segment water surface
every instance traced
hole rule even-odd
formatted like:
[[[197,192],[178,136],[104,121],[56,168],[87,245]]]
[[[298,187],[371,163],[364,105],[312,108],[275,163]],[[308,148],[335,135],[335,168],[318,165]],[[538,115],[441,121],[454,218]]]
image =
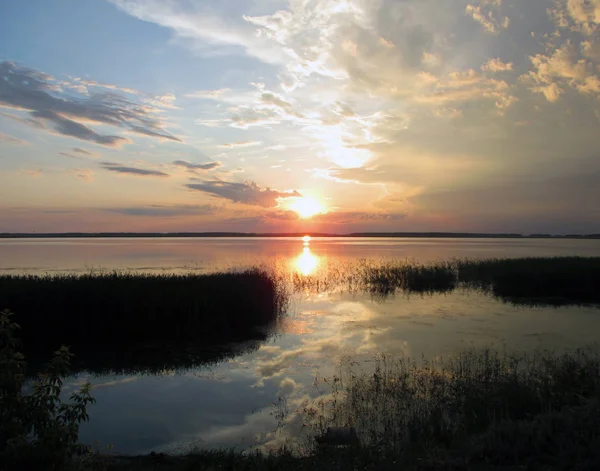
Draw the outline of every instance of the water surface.
[[[108,270],[120,269],[139,271],[211,271],[273,262],[275,260],[288,260],[303,254],[303,244],[300,238],[102,238],[95,239],[78,238],[74,239],[0,239],[0,272],[36,272]],[[558,239],[456,239],[442,238],[436,239],[414,238],[315,238],[310,241],[310,254],[320,260],[329,259],[344,261],[355,260],[362,258],[410,258],[422,262],[458,257],[483,258],[490,257],[511,258],[537,256],[541,257],[574,255],[585,256],[600,256],[600,240]]]
[[[302,434],[302,406],[325,392],[314,380],[335,374],[341,363],[350,359],[366,366],[380,353],[432,358],[467,348],[489,346],[509,350],[548,349],[560,351],[600,341],[599,309],[593,306],[541,307],[517,307],[480,293],[459,290],[445,295],[375,298],[366,293],[350,293],[338,288],[332,291],[295,293],[287,315],[266,342],[238,347],[239,354],[209,365],[157,374],[134,370],[130,374],[97,376],[82,374],[67,381],[66,395],[88,378],[95,386],[93,393],[98,402],[90,408],[91,421],[82,426],[80,438],[85,442],[114,446],[114,451],[131,454],[153,451],[184,452],[196,447],[247,447],[259,443],[275,446]],[[360,259],[413,259],[422,262],[460,257],[600,256],[600,240],[496,239],[319,239],[307,241],[294,239],[23,239],[0,241],[0,271],[13,273],[80,272],[93,269],[177,272],[195,270],[203,272],[261,264],[294,271],[300,276],[314,275],[337,264],[349,264]],[[275,413],[285,411],[285,425],[279,428]]]

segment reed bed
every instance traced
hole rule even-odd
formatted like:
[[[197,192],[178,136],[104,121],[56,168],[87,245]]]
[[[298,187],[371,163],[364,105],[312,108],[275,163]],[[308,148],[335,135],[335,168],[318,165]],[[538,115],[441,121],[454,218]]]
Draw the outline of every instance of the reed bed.
[[[331,393],[304,409],[305,422],[320,437],[331,427],[354,428],[362,448],[407,464],[423,461],[449,464],[456,459],[498,465],[536,465],[540,468],[558,460],[570,460],[570,466],[586,463],[590,466],[576,469],[594,469],[586,459],[600,466],[600,450],[589,447],[600,442],[600,354],[596,346],[560,355],[538,351],[533,353],[511,355],[487,349],[466,351],[448,358],[419,364],[408,358],[377,357],[372,372],[357,370],[356,366],[345,365],[337,376],[326,381]]]
[[[0,276],[0,306],[17,313],[16,321],[22,326],[22,341],[26,353],[40,352],[45,355],[63,345],[69,345],[79,358],[85,358],[89,352],[99,356],[104,351],[126,352],[131,347],[137,347],[193,344],[197,347],[209,347],[230,342],[264,337],[264,331],[285,312],[287,296],[281,284],[268,272],[259,269],[236,273],[221,273],[206,275],[152,275],[116,272],[105,274],[38,276]]]
[[[363,263],[356,268],[362,275],[362,288],[378,295],[388,295],[399,291],[409,294],[429,294],[450,292],[458,288],[482,290],[507,302],[532,305],[541,304],[588,304],[600,303],[600,257],[557,257],[553,258],[489,259],[463,259],[425,264],[420,264],[409,261],[400,261],[377,264]]]

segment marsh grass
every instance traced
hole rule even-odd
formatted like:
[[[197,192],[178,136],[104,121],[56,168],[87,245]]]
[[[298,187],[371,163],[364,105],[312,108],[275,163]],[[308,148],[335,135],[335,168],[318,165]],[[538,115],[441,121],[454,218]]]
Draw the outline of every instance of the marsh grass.
[[[362,285],[364,289],[374,294],[386,296],[400,291],[409,294],[430,294],[450,292],[457,288],[475,289],[483,291],[510,303],[529,305],[591,304],[600,303],[600,257],[556,257],[552,258],[491,259],[460,259],[444,262],[421,264],[410,261],[389,262],[376,265],[365,263],[356,268],[362,274]]]
[[[594,459],[600,465],[600,448],[590,457],[589,445],[600,442],[600,355],[596,347],[559,355],[543,352],[515,355],[489,350],[463,352],[451,357],[421,364],[406,358],[378,357],[372,372],[357,371],[356,366],[346,365],[337,376],[330,380],[330,394],[304,409],[306,423],[318,437],[330,427],[355,427],[363,448],[377,450],[380,455],[411,463],[421,460],[433,462],[465,457],[495,464],[519,464],[520,459],[542,460],[560,454],[563,460],[579,453],[581,459]]]
[[[44,354],[53,351],[61,345],[70,345],[80,362],[88,359],[102,369],[104,355],[110,360],[132,356],[131,349],[150,351],[157,347],[164,353],[169,345],[190,346],[197,350],[209,350],[215,346],[233,342],[265,338],[265,333],[285,311],[287,295],[282,284],[266,271],[252,270],[238,273],[221,273],[206,275],[153,275],[117,272],[105,274],[38,276],[0,276],[0,305],[17,313],[17,320],[23,329],[23,345],[27,355]]]
[[[406,260],[397,262],[388,262],[378,265],[364,263],[361,268],[363,284],[369,292],[385,295],[391,294],[398,290],[408,293],[425,294],[445,293],[454,290],[458,285],[457,268],[453,262],[438,262],[424,265]]]
[[[534,304],[539,300],[545,299],[549,304],[590,303],[600,303],[600,257],[559,257],[554,258],[489,259],[485,260],[461,260],[454,262],[459,282],[465,286],[482,289],[506,301],[525,304]]]

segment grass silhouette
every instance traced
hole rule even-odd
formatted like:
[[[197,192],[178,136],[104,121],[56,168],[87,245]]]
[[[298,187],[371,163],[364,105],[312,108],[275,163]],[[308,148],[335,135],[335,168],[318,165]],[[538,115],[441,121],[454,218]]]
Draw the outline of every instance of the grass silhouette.
[[[428,294],[449,292],[459,287],[482,290],[507,302],[518,304],[575,304],[600,303],[600,257],[557,257],[553,258],[489,259],[463,259],[425,264],[420,264],[408,261],[388,262],[381,264],[364,263],[360,266],[362,287],[370,292],[384,296],[400,291],[405,293]]]
[[[107,368],[126,369],[134,358],[158,370],[176,363],[179,352],[188,347],[204,352],[214,350],[210,354],[218,360],[220,353],[212,348],[230,342],[247,341],[266,338],[265,332],[285,310],[286,295],[281,286],[269,273],[257,269],[238,273],[222,273],[206,275],[145,275],[125,273],[43,276],[0,276],[0,305],[17,313],[17,320],[23,329],[22,341],[25,353],[34,360],[39,356],[44,357],[61,345],[70,345],[79,361],[79,367],[100,371]],[[152,349],[160,351],[157,362],[152,359]]]

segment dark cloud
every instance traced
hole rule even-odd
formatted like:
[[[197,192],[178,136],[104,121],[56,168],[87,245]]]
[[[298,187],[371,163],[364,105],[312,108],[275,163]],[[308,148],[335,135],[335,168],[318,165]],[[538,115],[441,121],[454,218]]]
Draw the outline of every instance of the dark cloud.
[[[148,206],[115,208],[105,208],[106,211],[132,216],[166,217],[187,216],[191,216],[208,215],[213,214],[217,211],[218,207],[213,205],[176,205],[172,206],[156,205],[150,205]]]
[[[77,160],[84,160],[84,158],[80,156],[75,155],[65,152],[59,152],[59,155],[69,158]]]
[[[84,125],[64,117],[52,111],[45,110],[39,111],[31,111],[32,117],[43,119],[52,122],[55,130],[60,134],[77,138],[93,142],[110,147],[116,147],[130,140],[119,136],[109,135],[101,135]]]
[[[261,188],[254,182],[247,181],[242,183],[215,180],[211,181],[206,181],[185,185],[190,189],[207,193],[239,203],[264,207],[268,208],[277,206],[277,198],[301,197],[302,195],[296,191],[288,192],[283,192],[266,188]]]
[[[171,135],[145,128],[141,126],[133,125],[129,125],[129,127],[132,131],[142,135],[145,135],[151,137],[157,137],[155,138],[170,140],[178,142],[182,142],[181,140]]]
[[[72,151],[76,153],[90,156],[94,156],[98,155],[94,153],[77,147],[73,147],[75,148],[72,148]]]
[[[126,174],[130,174],[142,176],[168,177],[168,174],[160,171],[145,169],[138,168],[125,166],[115,163],[109,162],[100,162],[101,167],[107,170],[114,172]]]
[[[200,164],[195,164],[185,161],[181,160],[173,161],[173,165],[174,165],[186,168],[190,170],[211,170],[222,166],[222,163],[217,161]]]
[[[124,137],[99,134],[77,120],[99,124],[106,124],[125,129],[135,133],[179,142],[180,140],[164,131],[159,120],[151,114],[151,108],[134,103],[114,93],[102,93],[83,98],[74,98],[63,93],[61,88],[52,77],[46,74],[5,61],[0,64],[0,105],[10,108],[30,112],[33,122],[26,120],[30,124],[39,125],[40,120],[51,123],[55,131],[61,134],[107,146],[116,146],[127,141]]]

